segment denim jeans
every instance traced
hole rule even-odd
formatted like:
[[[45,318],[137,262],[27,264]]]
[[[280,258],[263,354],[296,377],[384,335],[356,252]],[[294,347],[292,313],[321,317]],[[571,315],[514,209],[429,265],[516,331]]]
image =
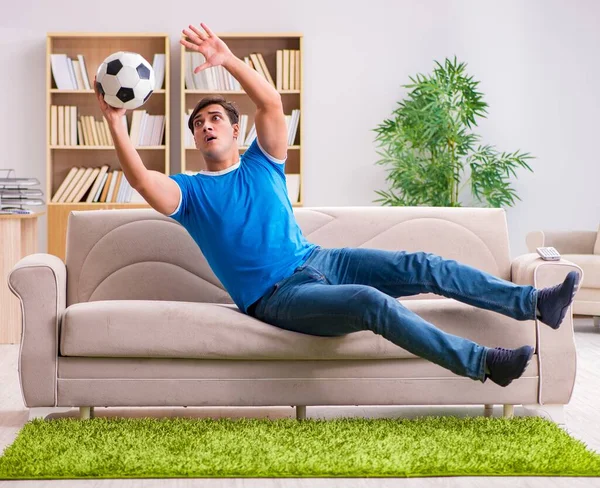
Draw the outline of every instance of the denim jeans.
[[[317,246],[303,265],[296,268],[293,274],[272,286],[251,308],[248,313],[258,319],[283,329],[318,336],[340,336],[361,330],[371,330],[411,353],[448,369],[456,374],[484,382],[487,348],[470,340],[444,332],[405,307],[396,298],[430,292],[502,314],[518,320],[530,320],[535,318],[538,290],[532,286],[517,285],[453,260],[446,259],[434,254],[423,252],[390,251],[364,248],[324,248]]]

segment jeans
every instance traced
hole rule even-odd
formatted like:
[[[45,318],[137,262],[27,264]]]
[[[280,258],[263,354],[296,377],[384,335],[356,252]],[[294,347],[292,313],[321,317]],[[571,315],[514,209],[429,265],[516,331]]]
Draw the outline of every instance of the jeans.
[[[396,298],[430,292],[502,314],[521,321],[535,319],[538,290],[534,287],[517,285],[456,261],[425,252],[390,251],[364,248],[324,248],[317,246],[304,263],[295,269],[293,274],[276,283],[248,310],[248,314],[260,320],[283,329],[318,336],[339,336],[367,329],[380,335],[413,354],[439,365],[459,375],[485,382],[485,360],[488,348],[465,338],[444,332],[405,307]]]

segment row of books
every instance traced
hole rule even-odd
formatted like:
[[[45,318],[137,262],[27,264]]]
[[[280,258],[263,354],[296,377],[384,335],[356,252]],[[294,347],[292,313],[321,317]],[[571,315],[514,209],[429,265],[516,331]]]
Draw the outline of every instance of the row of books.
[[[51,59],[51,69],[53,78],[55,85],[58,89],[71,90],[88,90],[92,89],[85,61],[84,55],[77,54],[77,59],[72,59],[65,54],[56,53],[50,55]],[[152,65],[155,75],[155,90],[162,88],[165,72],[165,54],[157,53],[154,57]]]
[[[130,134],[130,138],[135,146],[161,146],[164,138],[165,126],[165,115],[150,115],[144,110],[134,110],[132,113]]]
[[[235,78],[222,66],[218,66],[205,69],[197,73],[193,73],[195,68],[202,65],[205,61],[205,57],[201,53],[185,51],[185,64],[186,68],[185,75],[185,79],[186,89],[191,90],[210,90],[233,91],[240,91],[241,87]]]
[[[50,142],[51,146],[113,146],[113,142],[107,121],[103,118],[99,121],[92,116],[77,115],[78,108],[74,106],[65,106],[51,105]],[[129,135],[135,146],[158,146],[162,144],[165,128],[165,115],[150,115],[144,110],[133,110],[132,115],[132,121]],[[127,117],[123,114],[122,119],[123,124],[127,130]]]
[[[248,114],[240,114],[239,124],[240,130],[240,136],[238,139],[238,146],[243,147],[248,146],[253,142],[256,137],[256,128],[254,123],[248,132],[247,130],[248,124]],[[300,109],[293,109],[291,115],[285,115],[285,118],[288,131],[288,145],[293,145],[298,131],[300,115]],[[185,130],[184,145],[187,148],[194,148],[195,146],[193,134],[189,130]],[[188,127],[188,121],[194,109],[189,109],[187,114],[184,114],[183,127]]]
[[[131,187],[122,170],[110,170],[109,165],[104,165],[100,167],[72,167],[67,175],[58,188],[50,201],[54,203],[71,203],[84,202],[88,203],[101,202],[117,203],[140,202],[145,202],[138,192]]]
[[[251,53],[243,58],[244,62],[254,69],[278,90],[300,90],[300,50],[276,50],[276,76],[274,80],[261,53]],[[222,66],[218,66],[205,69],[195,74],[194,69],[204,64],[205,58],[201,53],[185,51],[185,81],[186,89],[191,90],[240,91],[242,89],[238,81]]]

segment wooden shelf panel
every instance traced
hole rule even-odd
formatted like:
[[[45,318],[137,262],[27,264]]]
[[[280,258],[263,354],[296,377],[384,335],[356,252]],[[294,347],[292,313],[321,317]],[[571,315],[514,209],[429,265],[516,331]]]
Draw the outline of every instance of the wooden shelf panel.
[[[113,146],[84,146],[80,145],[68,146],[60,146],[50,146],[50,150],[113,150],[116,148]],[[166,146],[136,146],[135,149],[138,150],[165,150]]]
[[[62,203],[48,202],[47,205],[50,206],[59,206],[63,207],[66,206],[79,207],[83,206],[90,207],[88,206],[97,207],[136,207],[142,206],[149,207],[150,205],[146,203],[136,202],[119,203],[115,202],[103,202],[89,203],[85,202],[67,203]]]
[[[247,96],[247,93],[245,91],[231,90],[192,90],[186,89],[185,92],[186,95],[205,95],[218,94],[226,96],[233,95],[243,95]],[[279,93],[283,95],[294,94],[299,94],[302,92],[299,90],[278,90],[278,94]]]
[[[49,90],[51,94],[62,94],[66,95],[79,94],[95,94],[94,89],[88,90],[70,90],[53,88]],[[166,89],[153,90],[152,95],[161,95],[166,93]],[[93,83],[93,78],[89,80]]]
[[[295,146],[288,146],[288,150],[300,150],[301,148],[301,146],[297,145],[293,145]],[[247,150],[249,146],[241,146],[240,145],[239,150],[243,151]],[[187,147],[184,149],[193,151],[197,150],[195,147]]]

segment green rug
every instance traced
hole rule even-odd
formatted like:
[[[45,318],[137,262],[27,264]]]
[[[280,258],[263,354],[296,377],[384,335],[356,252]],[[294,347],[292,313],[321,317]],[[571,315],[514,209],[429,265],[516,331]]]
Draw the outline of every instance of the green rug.
[[[547,420],[531,417],[509,419],[489,418],[424,417],[412,420],[345,418],[331,420],[311,419],[301,422],[291,419],[192,419],[186,418],[146,419],[96,418],[91,420],[59,419],[51,421],[34,420],[26,424],[13,443],[0,458],[0,479],[109,478],[232,477],[236,478],[367,477],[489,476],[600,476],[600,456]]]

